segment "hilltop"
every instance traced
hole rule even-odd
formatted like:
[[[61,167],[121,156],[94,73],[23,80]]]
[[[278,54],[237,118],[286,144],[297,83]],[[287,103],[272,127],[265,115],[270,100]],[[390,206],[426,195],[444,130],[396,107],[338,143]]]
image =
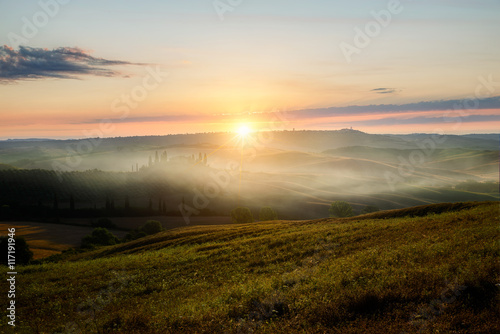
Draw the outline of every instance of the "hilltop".
[[[16,332],[66,332],[70,330],[105,333],[367,333],[437,332],[446,333],[493,333],[499,331],[498,312],[500,273],[498,258],[500,251],[498,243],[499,202],[468,203],[429,205],[342,219],[261,222],[241,225],[195,226],[176,229],[122,244],[75,255],[67,254],[62,260],[18,268],[17,316],[19,320]],[[1,289],[8,289],[4,280]]]

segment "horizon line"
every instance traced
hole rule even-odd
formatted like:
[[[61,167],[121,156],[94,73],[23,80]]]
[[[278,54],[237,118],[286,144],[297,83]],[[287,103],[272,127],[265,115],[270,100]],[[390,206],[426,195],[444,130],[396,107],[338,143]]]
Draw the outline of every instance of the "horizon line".
[[[104,139],[132,138],[151,137],[183,136],[190,135],[210,135],[236,133],[236,131],[212,131],[210,132],[177,133],[162,134],[158,135],[142,135],[97,137],[83,137],[79,138],[75,137],[38,137],[0,138],[0,142],[44,141],[76,141],[99,138]],[[336,129],[338,130],[328,129],[323,130],[315,129],[295,129],[271,130],[267,129],[261,130],[254,130],[253,133],[262,132],[338,132],[348,130],[348,131],[359,132],[371,135],[399,135],[403,136],[416,135],[428,135],[451,136],[483,135],[500,135],[500,132],[485,132],[463,133],[446,133],[442,134],[435,132],[423,132],[401,133],[372,133],[350,128]]]

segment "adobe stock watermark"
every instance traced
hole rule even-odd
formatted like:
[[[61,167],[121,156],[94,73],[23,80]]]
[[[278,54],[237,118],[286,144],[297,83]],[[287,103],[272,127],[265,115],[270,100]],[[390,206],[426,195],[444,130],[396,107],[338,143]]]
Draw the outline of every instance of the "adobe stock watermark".
[[[113,116],[119,119],[115,120],[109,118],[100,120],[99,125],[92,130],[83,130],[84,140],[79,140],[73,144],[69,144],[66,148],[67,154],[64,163],[56,161],[52,163],[52,169],[55,170],[60,181],[62,181],[62,172],[74,171],[83,161],[82,156],[92,153],[102,142],[102,138],[112,133],[116,128],[114,122],[125,120],[129,116],[130,111],[138,107],[140,103],[146,100],[150,92],[158,88],[160,85],[169,74],[168,72],[163,72],[159,66],[154,69],[149,66],[145,68],[147,73],[142,80],[142,84],[134,86],[127,94],[122,94],[120,97],[113,100],[110,107]]]
[[[409,178],[416,174],[416,168],[422,167],[426,163],[437,148],[439,144],[443,144],[447,139],[443,130],[439,128],[434,130],[434,134],[422,141],[417,143],[418,149],[413,150],[407,159],[403,155],[398,156],[399,164],[397,168],[397,173],[391,172],[385,172],[384,176],[392,192],[395,191],[398,184],[403,183]],[[444,123],[455,123],[451,130],[456,130],[460,128],[464,119],[470,115],[472,111],[479,109],[481,100],[493,96],[496,91],[496,87],[500,86],[500,82],[495,82],[492,73],[486,78],[482,76],[478,77],[479,82],[474,91],[474,95],[464,99],[453,105],[453,110],[446,112],[443,116]]]
[[[228,188],[233,178],[236,173],[234,171],[240,169],[243,161],[249,162],[256,158],[258,152],[269,145],[274,139],[273,131],[284,130],[288,121],[286,111],[273,112],[273,118],[270,126],[256,133],[256,138],[251,141],[248,148],[241,148],[241,161],[231,160],[227,163],[225,169],[217,172],[208,173],[211,181],[199,188],[194,188],[194,194],[191,205],[186,204],[184,201],[179,204],[178,208],[183,217],[185,224],[190,225],[190,216],[200,214],[201,210],[207,208],[211,200],[219,196],[224,190]]]
[[[22,24],[20,34],[13,32],[9,32],[7,36],[10,42],[11,47],[16,48],[23,44],[29,44],[29,41],[37,36],[40,30],[49,24],[50,20],[59,14],[61,7],[69,3],[72,0],[41,0],[37,2],[40,10],[34,13],[31,18],[24,16],[21,18]]]
[[[212,3],[215,10],[221,21],[225,21],[225,14],[228,12],[233,12],[235,8],[241,5],[242,4],[244,0],[214,0]]]
[[[400,0],[389,0],[386,8],[379,11],[372,10],[370,14],[374,19],[365,24],[363,28],[357,26],[353,28],[355,33],[351,44],[343,41],[338,45],[348,64],[352,63],[352,57],[354,54],[359,55],[361,51],[370,45],[373,39],[379,36],[383,30],[389,26],[395,16],[403,12],[404,8]],[[413,0],[404,0],[408,2]]]

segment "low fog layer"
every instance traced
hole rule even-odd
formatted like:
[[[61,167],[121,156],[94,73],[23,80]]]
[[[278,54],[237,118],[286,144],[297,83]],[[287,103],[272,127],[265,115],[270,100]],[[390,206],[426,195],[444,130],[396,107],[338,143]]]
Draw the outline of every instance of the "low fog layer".
[[[454,136],[420,135],[372,135],[353,130],[337,131],[292,131],[253,133],[244,138],[230,133],[60,141],[12,141],[0,143],[1,182],[0,205],[8,204],[14,199],[28,205],[52,203],[54,194],[58,194],[61,205],[68,205],[70,197],[77,200],[77,207],[102,207],[112,200],[120,207],[126,202],[132,207],[142,208],[167,206],[167,212],[177,212],[182,202],[191,215],[215,214],[226,215],[236,206],[247,206],[257,211],[261,206],[272,206],[284,218],[310,218],[327,216],[330,203],[336,200],[349,201],[359,212],[364,206],[371,205],[386,209],[447,201],[498,200],[498,135]],[[46,169],[54,172],[36,171],[32,169]]]

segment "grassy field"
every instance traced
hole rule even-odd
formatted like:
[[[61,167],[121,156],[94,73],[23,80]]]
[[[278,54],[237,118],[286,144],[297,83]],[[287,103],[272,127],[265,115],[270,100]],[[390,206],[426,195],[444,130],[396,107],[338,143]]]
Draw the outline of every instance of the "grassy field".
[[[279,221],[241,225],[199,226],[179,228],[127,243],[69,256],[59,262],[18,267],[16,301],[18,322],[15,333],[371,333],[500,333],[499,289],[500,277],[499,258],[499,202],[483,203],[443,204],[393,211],[343,219],[325,219],[313,221]],[[0,331],[9,333],[4,314]],[[8,291],[5,279],[1,284],[2,291]]]

